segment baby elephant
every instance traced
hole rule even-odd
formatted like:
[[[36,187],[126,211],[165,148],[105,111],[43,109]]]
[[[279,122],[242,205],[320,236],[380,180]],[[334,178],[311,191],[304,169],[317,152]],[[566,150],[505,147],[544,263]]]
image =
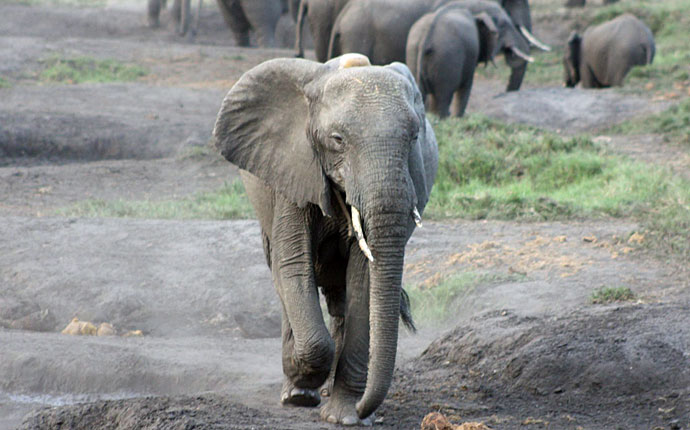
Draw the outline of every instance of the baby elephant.
[[[639,65],[652,64],[655,52],[655,45],[652,33],[646,25],[635,17],[629,14],[625,14],[612,20],[586,30],[582,37],[574,31],[571,35],[565,48],[564,61],[566,86],[573,87],[581,80],[583,88],[604,88],[612,86],[621,86],[626,75],[634,66]]]
[[[414,75],[423,97],[428,99],[428,110],[443,118],[449,116],[451,102],[453,103],[452,114],[459,117],[463,115],[468,102],[473,82],[474,71],[479,61],[487,62],[492,60],[498,45],[498,32],[491,17],[485,13],[480,13],[476,17],[460,5],[450,3],[434,12],[423,16],[411,28],[408,37],[406,51],[406,63]]]

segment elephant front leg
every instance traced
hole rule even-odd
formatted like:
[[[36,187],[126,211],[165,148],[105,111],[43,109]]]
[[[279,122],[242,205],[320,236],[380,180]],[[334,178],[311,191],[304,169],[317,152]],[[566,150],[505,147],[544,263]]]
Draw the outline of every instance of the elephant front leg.
[[[294,385],[302,379],[300,375],[301,371],[295,360],[294,336],[285,312],[284,310],[282,321],[282,359],[283,371],[285,376],[281,392],[280,401],[282,405],[309,407],[313,407],[318,406],[321,400],[317,389],[309,388],[302,388]]]
[[[316,406],[319,402],[318,390],[328,377],[333,360],[334,350],[333,342],[326,328],[320,306],[312,261],[310,219],[306,209],[300,209],[292,203],[280,201],[276,203],[271,242],[271,265],[274,281],[283,305],[282,335],[283,339],[283,367],[285,378],[281,395],[281,402],[286,405],[307,406]]]
[[[364,392],[366,384],[369,352],[369,288],[368,261],[355,242],[350,249],[350,258],[347,270],[346,302],[343,345],[336,366],[333,385],[328,402],[321,408],[321,417],[328,422],[346,425],[371,425],[373,421],[373,415],[360,421],[356,409],[356,404]]]

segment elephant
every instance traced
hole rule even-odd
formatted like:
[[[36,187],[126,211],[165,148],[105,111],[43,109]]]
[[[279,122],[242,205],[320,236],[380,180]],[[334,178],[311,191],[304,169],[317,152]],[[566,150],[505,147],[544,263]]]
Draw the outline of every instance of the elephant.
[[[427,204],[438,163],[438,148],[432,128],[426,118],[421,95],[408,68],[400,63],[373,67],[365,56],[350,54],[322,63],[296,58],[280,58],[267,61],[246,72],[225,96],[212,132],[218,149],[225,158],[239,167],[244,185],[260,222],[264,253],[282,306],[282,358],[284,378],[280,401],[285,405],[314,407],[320,403],[319,387],[328,381],[329,397],[320,412],[323,420],[348,425],[372,424],[374,412],[386,396],[393,374],[397,345],[399,319],[413,330],[408,298],[401,286],[405,246]],[[317,286],[325,298],[331,319],[330,334],[324,323]]]
[[[315,54],[318,61],[323,62],[327,61],[328,49],[332,28],[337,16],[349,0],[301,0],[297,15],[296,36],[295,48],[297,57],[304,57],[304,50],[302,34],[305,18],[308,18],[309,25],[314,43]]]
[[[528,42],[530,46],[533,46],[543,51],[551,51],[550,47],[539,40],[532,34],[531,14],[528,0],[501,0],[500,4],[505,10],[510,17],[513,23],[518,30]],[[526,61],[522,66],[512,68],[507,89],[507,91],[518,90],[521,86],[527,67]],[[529,54],[529,51],[524,52]]]
[[[449,3],[436,11],[425,15],[413,25],[407,39],[407,64],[414,76],[424,99],[429,98],[428,108],[430,112],[437,113],[442,119],[450,114],[449,107],[454,101],[453,114],[459,117],[463,115],[468,102],[472,86],[475,69],[479,61],[487,62],[492,61],[498,46],[498,32],[490,16],[484,12],[474,16],[466,9],[454,3]]]
[[[409,31],[413,24],[424,15],[445,5],[450,0],[351,0],[339,15],[332,31],[328,57],[332,58],[347,52],[357,52],[369,56],[373,64],[385,64],[395,61],[406,61],[406,42]],[[511,19],[500,5],[490,0],[462,0],[463,6],[473,14],[484,12],[491,16],[498,31],[498,43],[508,65],[513,69],[524,67],[527,62],[533,62],[532,58],[525,53],[530,50],[527,42],[515,27]],[[508,91],[516,90],[520,87],[511,81],[508,86]]]
[[[582,37],[576,32],[571,33],[565,48],[564,58],[565,82],[566,87],[573,87],[581,80],[583,88],[604,88],[612,86],[622,86],[624,78],[633,66],[651,64],[655,54],[655,42],[651,31],[642,21],[630,14],[624,14],[614,19],[587,29]]]
[[[197,0],[197,9],[194,17],[192,17],[191,4],[191,0],[175,0],[172,9],[171,14],[175,23],[177,33],[181,36],[186,35],[190,25],[193,24],[191,34],[194,35],[198,32],[198,26],[202,5],[202,0]],[[160,27],[160,20],[159,18],[161,9],[166,7],[167,0],[148,0],[148,22],[150,27]],[[194,22],[192,24],[192,18]]]
[[[256,32],[258,45],[262,47],[275,47],[275,31],[278,21],[284,12],[288,12],[288,4],[286,0],[217,0],[218,6],[226,23],[235,37],[237,45],[245,47],[250,45],[249,33],[250,29]]]

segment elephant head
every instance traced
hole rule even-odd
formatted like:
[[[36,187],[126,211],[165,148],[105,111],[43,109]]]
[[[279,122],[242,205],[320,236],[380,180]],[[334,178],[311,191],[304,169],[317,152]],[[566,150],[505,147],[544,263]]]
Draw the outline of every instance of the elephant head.
[[[368,259],[370,285],[369,314],[371,330],[366,388],[356,408],[361,419],[369,416],[383,401],[391,382],[396,354],[404,249],[419,212],[423,210],[432,181],[424,167],[422,151],[428,141],[436,141],[425,117],[421,96],[407,67],[398,63],[383,67],[372,67],[365,56],[350,53],[323,64],[301,59],[276,59],[265,62],[245,73],[224,99],[213,133],[220,151],[226,159],[261,179],[276,192],[299,207],[316,204],[324,215],[335,215],[337,210],[352,214],[352,222],[360,247]]]
[[[573,31],[568,40],[565,49],[563,61],[564,61],[565,77],[565,86],[573,88],[580,80],[581,43],[582,39],[578,32]]]
[[[506,11],[511,18],[514,24],[521,34],[526,38],[530,45],[545,51],[551,51],[550,47],[539,40],[532,34],[532,28],[530,8],[527,0],[502,0],[501,5]]]

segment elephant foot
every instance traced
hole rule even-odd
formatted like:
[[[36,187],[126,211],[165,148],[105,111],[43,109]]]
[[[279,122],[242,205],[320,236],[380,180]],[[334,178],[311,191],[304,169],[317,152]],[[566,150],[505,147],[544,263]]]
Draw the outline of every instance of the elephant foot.
[[[294,386],[291,382],[286,380],[281,391],[281,404],[285,406],[313,407],[318,406],[321,400],[318,391],[314,389],[299,388]]]
[[[320,412],[321,418],[330,423],[339,424],[346,426],[364,426],[368,427],[373,425],[375,418],[374,414],[364,419],[359,418],[355,407],[358,397],[352,396],[333,395],[329,399],[327,403],[322,407]]]

